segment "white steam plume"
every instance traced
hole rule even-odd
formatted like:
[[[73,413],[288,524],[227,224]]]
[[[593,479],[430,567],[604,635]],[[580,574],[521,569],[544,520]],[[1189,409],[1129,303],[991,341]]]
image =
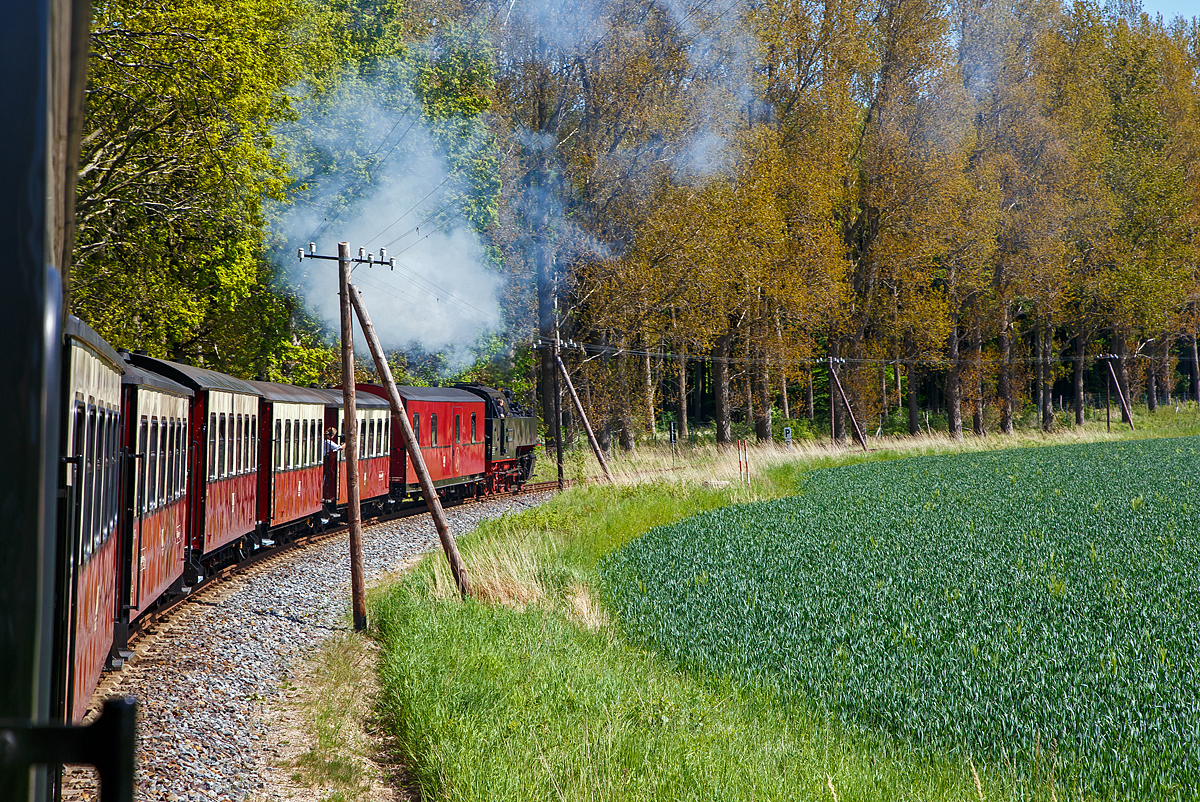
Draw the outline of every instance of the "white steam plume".
[[[501,320],[497,297],[503,279],[488,263],[478,236],[461,211],[467,180],[451,171],[445,150],[426,125],[420,104],[395,76],[374,82],[347,81],[328,98],[300,103],[300,118],[278,136],[290,154],[295,176],[302,181],[290,206],[279,209],[271,227],[289,283],[302,294],[310,310],[336,331],[339,324],[336,262],[296,258],[296,251],[315,241],[318,254],[336,255],[338,242],[349,241],[352,257],[363,248],[378,259],[381,247],[396,260],[396,267],[356,265],[351,280],[359,288],[385,349],[405,349],[415,346],[445,354],[447,370],[462,366],[472,359],[470,348],[484,333],[499,326]],[[467,142],[467,151],[480,147],[482,141]]]

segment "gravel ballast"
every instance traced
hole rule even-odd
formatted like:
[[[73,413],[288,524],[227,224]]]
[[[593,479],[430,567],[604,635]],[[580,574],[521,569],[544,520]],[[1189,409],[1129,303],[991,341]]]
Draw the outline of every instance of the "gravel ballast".
[[[169,802],[237,802],[273,798],[265,778],[277,755],[266,710],[281,701],[288,678],[325,638],[349,628],[349,539],[345,533],[297,550],[229,580],[182,606],[150,637],[145,638],[123,670],[105,675],[92,704],[115,695],[132,695],[139,701],[137,800]],[[363,560],[367,584],[410,564],[416,556],[441,548],[428,514],[372,525],[364,529]],[[446,514],[456,538],[473,530],[480,521],[541,504],[548,494],[527,493],[448,508]],[[64,800],[80,801],[97,799],[95,775],[88,769],[70,768],[64,784]]]

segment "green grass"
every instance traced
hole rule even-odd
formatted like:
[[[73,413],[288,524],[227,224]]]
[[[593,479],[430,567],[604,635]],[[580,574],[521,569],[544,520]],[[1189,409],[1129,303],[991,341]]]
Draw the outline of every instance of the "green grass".
[[[993,448],[1015,442],[1004,437],[968,438],[962,445],[938,437],[879,441],[880,450],[869,455],[817,445],[791,451],[756,449],[754,488],[705,489],[700,481],[737,478],[736,456],[710,448],[680,450],[680,462],[688,467],[653,484],[576,488],[531,511],[493,521],[460,542],[476,598],[458,602],[441,555],[431,555],[410,578],[374,595],[371,617],[383,645],[381,715],[395,735],[400,755],[426,800],[689,799],[988,800],[1085,798],[1062,784],[1062,761],[1053,743],[1039,743],[1019,766],[1005,759],[983,761],[962,750],[923,745],[808,704],[780,704],[778,693],[767,685],[723,679],[720,671],[683,669],[645,641],[630,641],[598,598],[599,562],[649,531],[728,506],[787,495],[815,468],[892,459],[913,454]],[[670,452],[641,446],[634,455],[614,459],[623,482],[633,480],[632,471],[670,467]],[[1196,414],[1159,413],[1134,434],[1196,432]],[[1109,439],[1102,425],[1069,430],[1067,439]],[[581,453],[567,471],[589,476],[599,470]],[[1034,432],[1014,441],[1047,445],[1056,441]],[[1113,440],[1132,436],[1114,427]]]
[[[970,763],[861,733],[831,717],[781,710],[770,695],[677,670],[653,652],[628,646],[610,624],[590,628],[577,616],[573,593],[587,586],[599,559],[648,530],[744,498],[743,491],[646,485],[616,488],[587,487],[561,495],[536,510],[490,522],[462,545],[475,586],[504,586],[506,577],[488,576],[485,568],[505,565],[492,557],[502,545],[538,554],[537,592],[521,596],[539,601],[515,606],[453,600],[440,558],[426,561],[414,576],[375,597],[372,614],[385,650],[381,660],[382,712],[423,799],[486,800],[601,799],[832,799],[831,784],[840,800],[897,799],[977,799]],[[1027,790],[1010,788],[1002,772],[978,768],[987,798],[1028,798]],[[795,469],[777,472],[776,493],[793,486]]]
[[[1098,444],[908,459],[813,472],[798,497],[719,510],[653,532],[615,554],[603,567],[611,598],[633,641],[653,648],[681,667],[764,687],[785,705],[818,706],[869,729],[994,764],[1007,756],[1022,775],[1053,750],[1059,782],[1100,798],[1181,799],[1192,797],[1200,780],[1200,621],[1200,515],[1197,442],[1190,439]]]

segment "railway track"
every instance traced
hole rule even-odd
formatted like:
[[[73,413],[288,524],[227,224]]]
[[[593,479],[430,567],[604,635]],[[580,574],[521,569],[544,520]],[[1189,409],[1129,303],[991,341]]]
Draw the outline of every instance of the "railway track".
[[[348,532],[348,525],[342,524],[296,538],[253,554],[249,558],[222,568],[210,574],[188,593],[177,596],[143,615],[131,626],[128,643],[130,652],[136,652],[137,648],[156,626],[168,621],[174,612],[190,602],[202,601],[207,592],[236,577],[280,561],[307,547],[338,537]],[[429,514],[428,506],[419,503],[393,512],[364,519],[364,537],[368,537],[372,529],[398,520]],[[558,491],[558,481],[525,484],[521,492],[532,493]],[[443,504],[448,510],[503,497],[497,495],[470,499],[462,499],[450,504]]]
[[[267,791],[287,779],[276,768],[292,749],[285,734],[296,718],[287,701],[294,689],[293,680],[319,644],[348,630],[348,547],[344,526],[279,547],[217,574],[171,607],[158,610],[133,645],[135,656],[119,671],[107,671],[92,699],[92,708],[111,695],[134,695],[139,701],[139,729],[137,798],[143,802],[261,802],[278,797]],[[369,584],[379,581],[441,546],[425,507],[413,507],[364,525],[364,572]],[[527,487],[518,495],[491,496],[445,507],[453,531],[460,537],[487,519],[536,505],[550,494]],[[95,802],[97,782],[88,768],[70,766],[64,786],[64,802]]]

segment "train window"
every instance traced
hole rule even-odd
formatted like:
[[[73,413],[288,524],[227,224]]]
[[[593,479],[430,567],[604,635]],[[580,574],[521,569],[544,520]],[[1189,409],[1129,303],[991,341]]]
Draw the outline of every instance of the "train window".
[[[307,466],[310,462],[310,444],[309,431],[310,421],[306,419],[301,422],[301,430],[302,434],[301,441],[301,464]]]
[[[165,438],[168,444],[166,450],[166,459],[164,459],[166,478],[163,495],[167,501],[173,499],[176,481],[175,472],[175,455],[177,440],[177,435],[174,420],[164,420]]]
[[[477,436],[477,413],[473,412],[471,414],[471,430],[470,428],[471,435],[470,442],[476,442]]]
[[[367,457],[374,457],[376,454],[376,421],[372,419],[367,422],[367,438],[368,442],[367,449]]]
[[[173,418],[168,421],[168,429],[170,434],[168,454],[168,481],[166,489],[166,499],[169,503],[174,500],[178,491],[178,455],[180,435],[177,422]]]
[[[457,443],[461,443],[461,415],[456,414],[454,427],[455,441]]]
[[[277,471],[282,468],[282,421],[276,420],[274,439],[274,469]]]
[[[159,423],[157,418],[152,418],[150,426],[150,437],[147,455],[147,509],[154,509],[157,505],[157,482],[158,472],[157,468],[158,456]]]
[[[177,498],[182,497],[185,492],[186,484],[187,464],[186,460],[187,450],[187,431],[185,422],[181,419],[177,424],[179,431],[179,445],[177,458],[178,462],[177,479],[178,477]]]
[[[232,448],[230,457],[231,471],[232,474],[240,474],[242,470],[242,461],[244,437],[243,416],[237,413],[236,417],[231,415],[231,420]]]
[[[216,475],[218,478],[223,477],[226,473],[227,456],[226,455],[226,417],[225,413],[220,413],[218,417],[217,451],[216,470]]]
[[[291,467],[299,467],[301,464],[300,460],[301,454],[301,434],[300,421],[293,419],[292,424],[294,441],[293,442],[293,450],[291,462]]]
[[[358,446],[359,454],[362,455],[367,446],[367,420],[363,418],[359,420],[359,433]]]
[[[168,490],[168,473],[169,455],[168,451],[169,425],[167,420],[163,418],[162,425],[162,430],[160,440],[160,454],[158,492],[158,500],[160,505],[166,501]]]
[[[250,435],[248,438],[248,452],[247,461],[248,467],[252,470],[257,467],[257,457],[258,451],[257,446],[258,432],[256,415],[250,416]]]
[[[313,464],[320,464],[322,460],[322,454],[323,444],[320,438],[320,423],[316,420],[312,420],[310,428],[310,433]]]
[[[80,527],[81,543],[83,550],[82,560],[86,560],[92,552],[92,484],[94,476],[94,467],[92,461],[92,453],[94,444],[95,422],[95,411],[92,405],[88,403],[86,425],[83,436],[83,446],[81,450],[81,456],[82,480],[80,489],[81,507]]]
[[[108,523],[108,490],[107,486],[109,473],[108,468],[108,420],[106,410],[97,409],[96,458],[96,477],[94,487],[95,496],[93,503],[95,514],[95,524],[93,532],[94,548],[98,548],[105,536]]]
[[[235,434],[235,422],[234,413],[230,412],[228,418],[226,453],[227,457],[225,465],[225,475],[229,476],[234,474],[234,467],[237,442]]]
[[[141,416],[138,436],[135,468],[135,509],[139,512],[145,512],[145,468],[148,432],[149,425],[147,416]]]
[[[208,452],[207,458],[208,464],[208,478],[213,480],[216,476],[216,446],[217,424],[217,416],[215,412],[210,414],[209,429]]]
[[[289,420],[284,422],[284,463],[283,467],[286,469],[291,467],[292,451],[292,422]]]
[[[436,446],[438,443],[437,416],[436,414],[430,414],[430,442],[431,446]]]
[[[412,424],[414,435],[414,440],[417,446],[419,447],[421,443],[420,436],[420,418],[419,413],[413,415]]]

